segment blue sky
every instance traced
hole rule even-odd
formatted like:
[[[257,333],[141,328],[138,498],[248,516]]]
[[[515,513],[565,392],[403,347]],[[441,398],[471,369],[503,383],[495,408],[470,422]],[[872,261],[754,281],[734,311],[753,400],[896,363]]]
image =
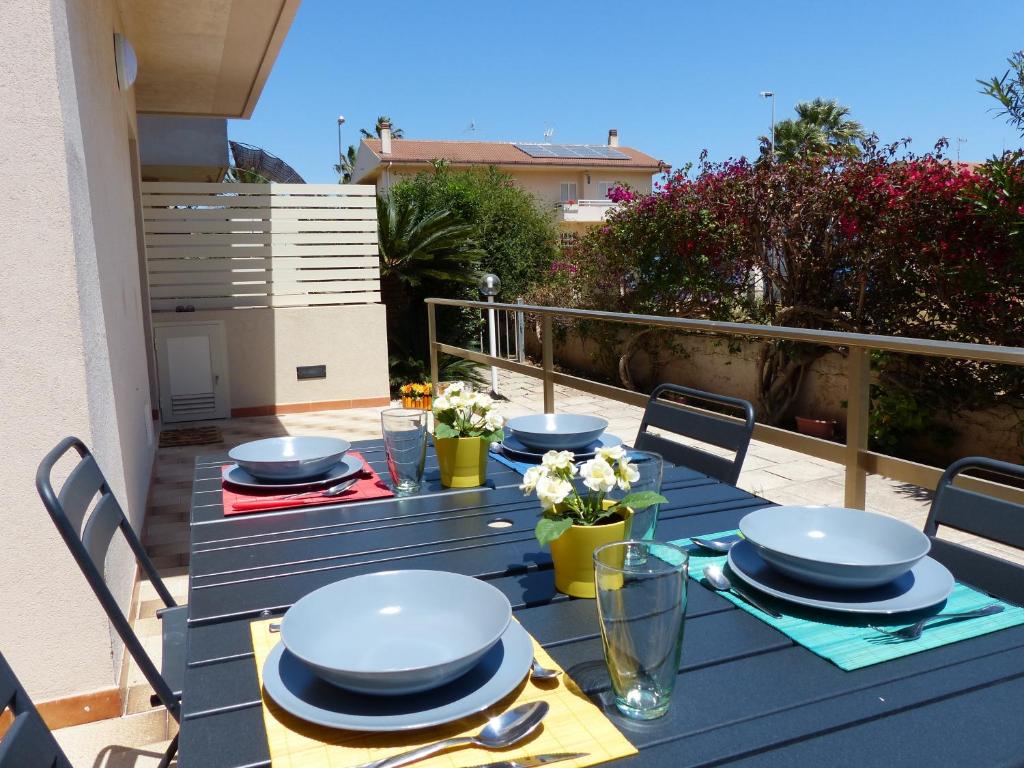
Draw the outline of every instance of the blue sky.
[[[372,127],[377,115],[388,114],[409,138],[542,141],[545,127],[554,127],[556,143],[604,143],[608,127],[618,127],[621,141],[680,167],[706,147],[713,159],[756,153],[758,136],[768,132],[769,106],[757,93],[767,89],[777,93],[777,120],[791,115],[795,102],[821,96],[852,106],[854,117],[886,141],[912,136],[916,152],[927,151],[939,136],[962,137],[961,158],[977,161],[1023,142],[990,108],[990,100],[979,94],[975,79],[1003,72],[1008,53],[1024,47],[1024,0],[863,0],[857,4],[830,0],[778,0],[770,4],[741,0],[599,3],[390,0],[379,4],[342,0],[304,0],[251,120],[230,122],[230,138],[261,146],[290,163],[310,182],[331,182],[337,150],[336,117],[345,114],[344,143],[358,143],[358,127]]]

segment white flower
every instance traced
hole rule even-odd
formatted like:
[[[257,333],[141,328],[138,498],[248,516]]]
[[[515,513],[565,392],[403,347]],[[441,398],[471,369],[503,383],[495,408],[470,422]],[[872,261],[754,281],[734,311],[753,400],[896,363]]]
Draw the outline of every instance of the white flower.
[[[523,474],[523,481],[519,488],[525,494],[531,493],[535,490],[539,480],[546,475],[543,467],[539,466],[532,466]]]
[[[466,383],[461,381],[456,381],[458,382],[453,382],[446,387],[445,392],[448,396],[463,392],[467,387]]]
[[[620,445],[615,446],[606,446],[599,448],[596,452],[596,456],[604,460],[610,464],[623,458],[626,454],[625,449]]]
[[[446,410],[451,408],[451,404],[448,398],[444,395],[441,395],[433,400],[433,409],[436,411]]]
[[[632,484],[636,482],[640,479],[640,473],[636,466],[629,461],[624,455],[619,461],[616,468],[616,475],[618,479],[618,486],[623,490],[629,490]]]
[[[489,411],[484,418],[484,425],[488,431],[495,431],[502,428],[504,421],[503,417],[499,414],[493,411]]]
[[[574,454],[569,451],[558,451],[550,450],[544,454],[542,460],[543,466],[552,471],[569,469],[573,469]]]
[[[487,393],[473,393],[472,398],[472,403],[475,407],[484,411],[490,409],[493,404],[493,400]]]
[[[583,479],[584,485],[593,491],[601,493],[606,493],[614,488],[616,484],[616,477],[614,469],[608,462],[600,458],[594,458],[584,463],[580,468],[580,475]]]
[[[547,510],[562,502],[572,491],[572,486],[570,482],[549,474],[540,477],[536,484],[535,490],[539,500],[544,510]]]

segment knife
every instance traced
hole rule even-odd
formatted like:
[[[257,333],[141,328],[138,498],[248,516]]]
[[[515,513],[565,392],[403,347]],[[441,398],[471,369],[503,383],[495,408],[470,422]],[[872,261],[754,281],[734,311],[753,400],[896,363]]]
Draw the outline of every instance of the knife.
[[[541,755],[527,757],[511,760],[506,760],[494,762],[482,765],[474,766],[471,768],[534,768],[566,760],[588,757],[588,753],[550,753]]]

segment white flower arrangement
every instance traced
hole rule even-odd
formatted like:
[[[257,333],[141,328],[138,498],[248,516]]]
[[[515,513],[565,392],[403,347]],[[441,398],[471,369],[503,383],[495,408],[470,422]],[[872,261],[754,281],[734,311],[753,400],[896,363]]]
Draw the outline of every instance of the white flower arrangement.
[[[625,509],[639,510],[668,500],[653,491],[631,493],[612,504],[606,504],[606,495],[616,488],[628,492],[633,484],[639,480],[639,472],[621,446],[599,448],[594,458],[577,466],[570,451],[549,451],[542,457],[542,463],[527,470],[520,488],[525,494],[535,493],[542,506],[542,515],[535,529],[536,538],[542,546],[556,539],[573,525],[591,526],[600,524],[608,518],[623,513]],[[577,489],[574,478],[588,490],[583,494]]]
[[[454,382],[447,387],[444,393],[433,400],[432,407],[434,418],[434,436],[440,438],[479,437],[488,442],[497,442],[503,438],[504,419],[495,409],[493,400],[488,394],[475,392],[470,385],[464,382]]]

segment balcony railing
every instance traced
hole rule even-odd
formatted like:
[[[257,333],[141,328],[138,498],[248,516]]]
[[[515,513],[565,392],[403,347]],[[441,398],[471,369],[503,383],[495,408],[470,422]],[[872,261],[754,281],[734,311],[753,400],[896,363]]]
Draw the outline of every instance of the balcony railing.
[[[916,355],[1024,366],[1023,348],[831,331],[540,306],[428,298],[427,302],[431,376],[436,395],[438,382],[438,358],[439,352],[543,380],[543,412],[555,412],[554,385],[558,384],[639,407],[646,406],[648,395],[555,371],[552,320],[557,317],[665,328],[678,331],[725,336],[805,342],[847,350],[848,388],[846,445],[758,423],[753,436],[761,441],[845,466],[845,505],[864,509],[868,474],[881,475],[933,491],[943,471],[939,468],[868,450],[870,371],[870,351],[877,350]],[[497,357],[436,341],[435,307],[440,305],[531,314],[541,319],[542,366]],[[1024,491],[977,478],[961,478],[957,484],[1024,504]]]
[[[588,200],[585,199],[561,203],[560,207],[562,220],[568,222],[600,222],[605,220],[607,212],[617,204],[607,199]]]

